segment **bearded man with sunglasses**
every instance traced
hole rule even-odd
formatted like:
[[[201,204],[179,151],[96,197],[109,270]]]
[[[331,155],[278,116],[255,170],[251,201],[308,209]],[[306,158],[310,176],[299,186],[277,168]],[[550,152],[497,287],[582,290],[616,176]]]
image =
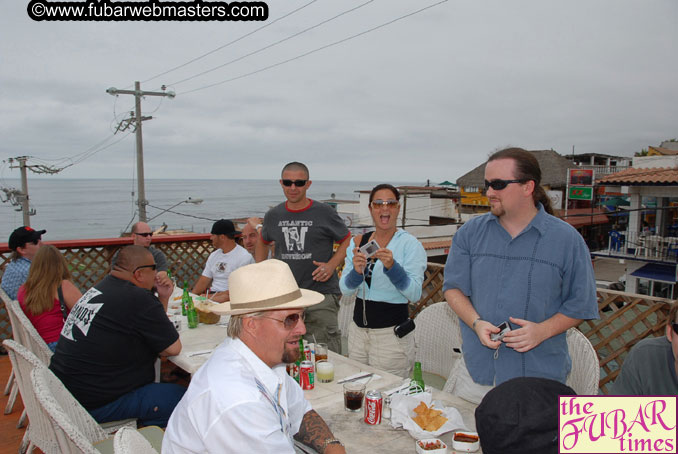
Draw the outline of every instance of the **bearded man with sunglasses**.
[[[192,378],[189,388],[171,417],[163,440],[162,453],[167,454],[200,453],[229,454],[251,453],[264,454],[294,454],[294,440],[315,449],[319,454],[345,454],[343,444],[335,438],[325,422],[311,407],[301,388],[286,371],[286,364],[299,359],[299,341],[305,332],[304,311],[323,301],[323,294],[299,288],[288,265],[278,260],[272,259],[238,268],[229,276],[230,300],[213,309],[217,313],[231,316],[228,327],[228,338],[218,346],[209,359]]]
[[[678,303],[673,301],[668,316],[665,331],[665,336],[646,338],[637,343],[630,351],[624,362],[620,373],[612,384],[610,394],[615,395],[678,395]]]
[[[269,210],[265,215],[261,232],[255,251],[255,258],[257,262],[265,260],[270,252],[269,247],[275,242],[274,257],[287,263],[290,267],[300,288],[313,290],[322,293],[325,297],[323,302],[307,311],[306,325],[309,337],[317,342],[327,343],[330,350],[341,353],[341,340],[337,317],[339,308],[340,292],[336,269],[344,260],[350,239],[350,233],[343,220],[333,208],[328,205],[308,198],[306,193],[311,184],[308,168],[304,164],[292,161],[283,167],[280,183],[287,200]],[[340,244],[334,252],[334,243]]]
[[[76,398],[99,423],[136,417],[142,425],[165,426],[174,408],[185,392],[185,387],[168,383],[155,383],[155,362],[159,356],[175,356],[182,350],[179,335],[164,310],[173,290],[172,284],[157,276],[152,254],[142,246],[131,245],[123,248],[113,263],[111,273],[83,295],[74,306],[64,324],[50,368]],[[154,287],[158,294],[157,298],[153,292]]]
[[[515,377],[540,377],[565,382],[571,367],[565,331],[580,324],[582,320],[598,318],[595,282],[589,250],[580,234],[567,223],[551,215],[550,202],[541,186],[541,170],[534,154],[519,148],[510,148],[494,153],[485,166],[485,185],[492,212],[473,218],[462,226],[455,235],[445,268],[444,291],[446,300],[462,321],[463,356],[451,374],[445,389],[477,404],[492,387]],[[502,339],[493,338],[500,330],[498,326],[506,321],[511,328]]]

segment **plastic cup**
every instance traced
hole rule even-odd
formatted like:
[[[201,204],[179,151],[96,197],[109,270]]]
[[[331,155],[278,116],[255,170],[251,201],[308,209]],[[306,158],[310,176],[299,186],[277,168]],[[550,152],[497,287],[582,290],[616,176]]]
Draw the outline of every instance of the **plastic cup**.
[[[331,382],[334,378],[334,366],[332,362],[326,361],[320,361],[316,363],[316,376],[317,380],[321,383],[327,383]]]
[[[348,382],[343,384],[344,391],[344,395],[345,409],[350,412],[358,412],[361,410],[366,387],[365,384],[353,382]]]

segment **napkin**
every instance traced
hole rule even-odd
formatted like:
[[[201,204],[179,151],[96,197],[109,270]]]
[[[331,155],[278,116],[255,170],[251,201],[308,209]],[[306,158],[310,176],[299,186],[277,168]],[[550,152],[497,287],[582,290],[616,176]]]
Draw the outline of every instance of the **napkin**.
[[[466,430],[460,413],[455,407],[446,407],[443,402],[434,401],[433,406],[435,409],[442,410],[444,415],[448,420],[436,431],[431,432],[423,430],[412,418],[415,414],[413,410],[423,401],[430,407],[432,400],[432,395],[428,391],[412,395],[394,394],[391,397],[391,425],[395,428],[404,427],[414,439],[436,438],[445,433],[458,429],[462,429]]]

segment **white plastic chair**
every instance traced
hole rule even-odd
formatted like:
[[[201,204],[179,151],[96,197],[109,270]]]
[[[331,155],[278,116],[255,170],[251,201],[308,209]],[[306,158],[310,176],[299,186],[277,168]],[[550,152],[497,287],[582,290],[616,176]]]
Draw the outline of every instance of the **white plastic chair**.
[[[355,294],[350,295],[342,295],[340,302],[340,306],[338,314],[338,326],[340,330],[342,338],[347,339],[348,335],[349,326],[353,319],[353,315],[355,302]]]
[[[426,307],[415,319],[415,343],[416,347],[415,360],[421,362],[423,371],[435,374],[447,379],[454,365],[461,356],[462,339],[458,317],[446,302],[439,302]]]
[[[156,437],[159,437],[161,445],[162,437],[164,433],[159,427],[152,426],[137,430],[127,427],[121,429],[114,435],[114,453],[117,454],[160,454],[159,453],[142,433],[142,432],[152,430],[156,432]]]
[[[582,332],[575,328],[569,328],[566,334],[568,349],[572,364],[571,370],[566,380],[566,384],[572,388],[578,395],[597,395],[599,390],[600,370],[598,355],[589,340]]]

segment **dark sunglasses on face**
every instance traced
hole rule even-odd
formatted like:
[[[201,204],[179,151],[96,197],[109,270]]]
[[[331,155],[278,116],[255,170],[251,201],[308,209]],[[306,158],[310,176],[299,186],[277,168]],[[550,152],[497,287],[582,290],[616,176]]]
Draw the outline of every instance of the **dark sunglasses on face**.
[[[678,335],[678,323],[672,323],[672,328],[674,333]]]
[[[502,190],[506,188],[508,184],[515,183],[523,183],[527,180],[518,180],[520,179],[508,180],[496,179],[491,181],[486,180],[484,181],[485,189],[491,188],[494,190]]]
[[[282,184],[287,187],[289,187],[293,185],[293,184],[297,187],[304,187],[308,180],[302,180],[304,179],[296,180],[282,179]]]
[[[383,206],[394,207],[398,205],[398,200],[392,199],[385,200],[377,199],[371,202],[373,207],[376,208]]]
[[[137,235],[145,237],[151,237],[153,236],[153,232],[145,232],[143,233],[134,233]]]
[[[138,267],[134,269],[133,273],[134,273],[139,270],[142,269],[146,268],[150,268],[155,271],[156,269],[156,264],[148,264],[150,265],[146,265],[138,266]]]
[[[300,319],[305,321],[305,312],[300,314],[296,313],[288,315],[284,320],[280,320],[276,318],[265,316],[260,316],[261,318],[265,318],[273,320],[282,323],[285,329],[290,330],[294,328],[298,323]]]

